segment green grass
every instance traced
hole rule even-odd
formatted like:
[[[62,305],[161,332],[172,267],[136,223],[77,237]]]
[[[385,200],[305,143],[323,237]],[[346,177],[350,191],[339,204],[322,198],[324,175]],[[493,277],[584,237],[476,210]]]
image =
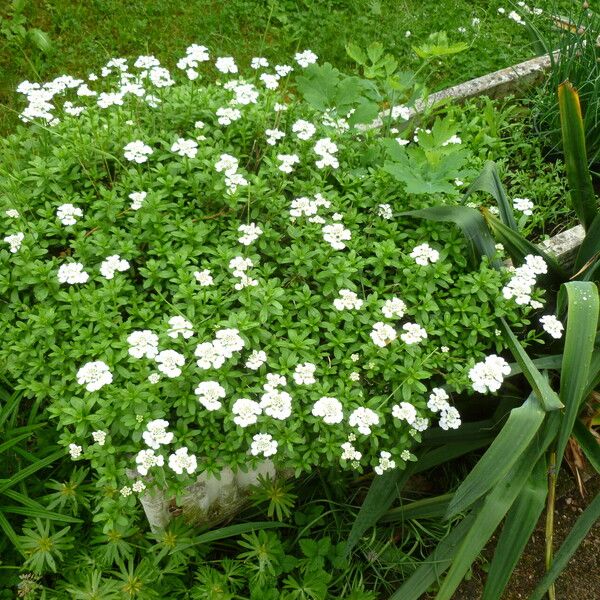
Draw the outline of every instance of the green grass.
[[[471,44],[470,49],[434,65],[430,77],[433,87],[441,88],[512,64],[534,54],[525,29],[496,12],[500,5],[510,11],[510,3],[501,0],[245,0],[24,0],[25,29],[38,28],[48,34],[53,47],[45,54],[30,40],[23,43],[14,37],[16,20],[12,18],[11,2],[6,1],[0,11],[0,105],[0,132],[5,133],[14,128],[16,122],[14,110],[20,106],[13,89],[22,79],[45,80],[64,73],[81,76],[97,69],[113,56],[135,56],[146,53],[154,54],[170,67],[192,42],[206,44],[214,54],[231,54],[243,63],[259,53],[280,62],[286,62],[297,48],[311,48],[323,59],[346,70],[354,67],[344,49],[348,41],[364,45],[377,39],[409,69],[419,64],[410,46],[421,42],[432,32],[446,30],[453,41],[464,40]],[[554,0],[540,0],[537,5],[548,10],[555,4]],[[475,16],[482,21],[478,27],[472,27],[471,22]],[[562,4],[575,5],[573,1],[563,0]],[[459,33],[458,27],[466,27],[466,33]],[[405,37],[406,30],[413,35]]]

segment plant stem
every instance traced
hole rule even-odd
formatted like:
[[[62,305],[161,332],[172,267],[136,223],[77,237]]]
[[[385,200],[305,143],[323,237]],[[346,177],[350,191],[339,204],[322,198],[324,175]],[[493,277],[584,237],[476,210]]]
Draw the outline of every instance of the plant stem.
[[[556,452],[552,451],[549,456],[548,473],[548,491],[546,513],[545,540],[545,565],[547,573],[550,570],[553,558],[554,511],[555,509],[556,487],[557,476],[556,469]],[[556,600],[554,583],[548,589],[548,596],[549,600]]]

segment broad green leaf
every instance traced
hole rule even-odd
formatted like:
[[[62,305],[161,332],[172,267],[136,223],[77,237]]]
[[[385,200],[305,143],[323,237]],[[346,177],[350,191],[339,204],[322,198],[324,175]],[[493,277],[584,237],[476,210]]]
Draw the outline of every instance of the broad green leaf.
[[[573,430],[573,434],[585,456],[596,471],[600,474],[600,445],[597,438],[585,427],[581,421],[576,420]]]
[[[565,410],[557,442],[557,470],[560,466],[561,460],[576,419],[580,411],[588,379],[590,363],[594,349],[594,343],[598,324],[599,306],[599,298],[596,285],[590,282],[571,282],[564,285],[561,291],[566,291],[568,302],[567,324],[566,328],[560,384],[560,399],[565,406]]]
[[[31,433],[24,433],[13,438],[1,444],[0,445],[0,454],[2,454],[13,446],[17,444],[21,441],[30,437],[31,437]]]
[[[483,595],[481,600],[501,600],[503,592],[518,561],[526,545],[538,522],[540,515],[544,508],[547,491],[546,477],[547,477],[545,457],[541,456],[529,477],[508,513],[498,541],[490,567]]]
[[[348,43],[345,48],[348,55],[351,58],[357,63],[362,66],[365,66],[367,63],[367,57],[365,53],[358,45],[353,43]]]
[[[548,274],[539,277],[539,281],[551,283],[555,282],[560,283],[568,280],[568,274],[558,263],[556,259],[530,242],[518,232],[512,230],[495,217],[486,209],[482,209],[482,213],[486,222],[497,241],[501,243],[515,264],[520,265],[525,262],[526,255],[537,255],[542,257],[546,263],[548,268]]]
[[[412,49],[421,59],[432,59],[459,53],[469,48],[468,44],[461,42],[450,44],[446,32],[441,31],[430,34],[426,42],[418,46],[413,46]]]
[[[551,370],[560,371],[562,366],[562,354],[558,355],[554,355],[544,356],[536,359],[532,359],[532,362],[538,370]],[[508,378],[515,376],[522,373],[522,370],[518,363],[510,363],[511,372]]]
[[[389,509],[393,502],[397,499],[402,488],[412,473],[414,463],[410,463],[404,470],[394,469],[374,478],[353,524],[346,543],[345,554],[349,554],[366,530],[375,525],[381,516]]]
[[[282,523],[269,521],[265,522],[254,522],[244,523],[222,527],[218,529],[207,532],[195,537],[190,543],[178,546],[179,551],[198,545],[211,543],[223,539],[256,530],[260,530],[276,528],[289,527],[289,525]]]
[[[449,493],[431,498],[426,498],[422,500],[414,501],[388,511],[380,518],[380,522],[384,523],[391,522],[401,522],[410,519],[433,518],[442,518],[446,512],[453,494]]]
[[[384,49],[383,45],[379,42],[372,42],[367,48],[367,52],[368,56],[372,63],[377,63],[384,53]]]
[[[46,54],[52,50],[52,43],[47,33],[37,28],[33,28],[28,30],[27,34],[32,44],[36,46],[40,51]]]
[[[479,264],[482,256],[487,256],[493,265],[499,266],[499,262],[495,257],[496,253],[494,240],[480,212],[470,207],[456,206],[438,206],[400,213],[400,216],[409,216],[417,218],[424,218],[432,221],[445,222],[453,222],[460,228],[467,241],[470,252],[470,259],[473,264]]]
[[[518,231],[517,223],[514,218],[513,209],[507,197],[499,177],[496,164],[492,161],[487,161],[479,176],[471,183],[464,196],[465,201],[473,192],[480,191],[490,193],[495,199],[499,209],[501,220],[506,226],[515,231]]]
[[[6,490],[15,486],[16,484],[25,479],[34,473],[48,466],[65,455],[65,451],[61,449],[42,459],[40,459],[27,467],[19,471],[8,480],[1,484],[0,485],[0,494]]]
[[[491,445],[467,476],[456,491],[448,509],[447,517],[451,518],[465,510],[491,489],[513,467],[536,434],[544,420],[546,413],[532,393],[521,407],[512,410],[507,421],[500,432]]]
[[[552,566],[539,583],[529,598],[529,600],[542,600],[547,590],[567,566],[570,559],[576,551],[586,536],[589,531],[600,518],[600,494],[597,494],[594,499],[579,517],[556,554],[554,556]]]
[[[592,181],[588,165],[583,122],[578,93],[567,80],[558,86],[558,97],[565,165],[566,169],[572,206],[587,232],[598,213]]]
[[[589,228],[577,254],[574,267],[576,272],[586,267],[586,273],[600,262],[598,258],[600,251],[600,213],[598,213]],[[588,279],[592,279],[591,275]]]
[[[495,438],[487,429],[484,435],[480,435],[479,438],[472,441],[467,441],[460,443],[449,443],[445,445],[426,452],[414,465],[414,473],[419,473],[452,460],[473,451],[486,446]]]
[[[82,523],[83,520],[72,516],[66,515],[49,510],[36,501],[20,493],[13,490],[6,490],[3,495],[22,504],[26,508],[18,507],[11,507],[16,510],[12,510],[9,506],[0,507],[0,510],[28,516],[38,517],[61,522]],[[31,513],[24,510],[31,510]]]
[[[550,386],[548,381],[535,366],[517,339],[504,319],[501,319],[501,327],[507,345],[521,369],[523,373],[544,410],[549,411],[557,410],[564,407],[556,393]]]
[[[14,530],[0,508],[0,529],[5,533],[6,537],[10,540],[12,544],[17,550],[21,554],[25,557],[25,552],[21,544],[19,537]]]

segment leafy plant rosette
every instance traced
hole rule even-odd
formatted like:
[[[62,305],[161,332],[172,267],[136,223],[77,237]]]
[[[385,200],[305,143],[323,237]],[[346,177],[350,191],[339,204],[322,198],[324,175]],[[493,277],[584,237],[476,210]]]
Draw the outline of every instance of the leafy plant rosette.
[[[374,82],[337,74],[326,90],[314,84],[333,69],[308,51],[296,55],[294,65],[272,65],[257,56],[243,79],[233,57],[211,59],[205,47],[193,45],[172,74],[153,57],[141,56],[132,64],[116,58],[86,81],[63,76],[43,85],[25,82],[18,88],[30,101],[20,116],[29,125],[3,141],[0,183],[4,238],[0,256],[1,324],[3,335],[0,363],[20,391],[44,401],[73,460],[88,460],[98,476],[100,507],[120,510],[156,485],[177,496],[202,472],[218,474],[225,466],[242,471],[267,459],[298,474],[324,464],[359,470],[372,466],[379,473],[415,461],[414,448],[427,428],[457,429],[462,421],[452,398],[475,384],[494,390],[507,372],[499,330],[503,319],[520,331],[528,324],[533,305],[541,306],[543,291],[531,288],[525,302],[502,293],[512,273],[494,268],[497,256],[470,264],[471,248],[452,227],[392,215],[441,202],[458,203],[460,181],[479,166],[447,119],[409,139],[398,133],[408,112],[405,106],[387,113],[397,124],[386,139],[365,127],[385,102]],[[538,261],[532,270],[541,273],[546,267]],[[399,179],[413,191],[399,190]]]

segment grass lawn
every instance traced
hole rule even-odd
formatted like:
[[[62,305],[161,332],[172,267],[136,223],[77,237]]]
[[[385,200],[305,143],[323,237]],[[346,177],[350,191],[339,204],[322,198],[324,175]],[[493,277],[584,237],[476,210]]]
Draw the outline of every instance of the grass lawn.
[[[23,25],[26,31],[36,27],[47,33],[53,47],[45,54],[30,41],[21,42],[10,2],[0,9],[0,111],[0,132],[9,132],[16,123],[14,109],[20,105],[13,90],[22,79],[45,80],[64,73],[81,76],[99,68],[111,57],[153,54],[170,67],[190,43],[206,44],[213,54],[230,54],[243,63],[259,53],[282,63],[298,48],[312,48],[323,60],[350,70],[354,65],[345,52],[345,45],[351,41],[363,46],[378,40],[409,69],[419,63],[410,45],[422,43],[430,33],[445,30],[452,41],[464,40],[471,44],[468,50],[436,64],[429,75],[433,86],[440,88],[504,67],[531,56],[534,51],[525,29],[505,16],[513,8],[504,0],[286,0],[279,1],[241,0],[31,0],[25,2]],[[557,11],[555,0],[540,0],[536,5],[549,11]],[[563,1],[560,8],[575,7],[579,2]],[[504,15],[498,13],[499,6],[507,9]],[[481,21],[473,27],[473,18]]]

